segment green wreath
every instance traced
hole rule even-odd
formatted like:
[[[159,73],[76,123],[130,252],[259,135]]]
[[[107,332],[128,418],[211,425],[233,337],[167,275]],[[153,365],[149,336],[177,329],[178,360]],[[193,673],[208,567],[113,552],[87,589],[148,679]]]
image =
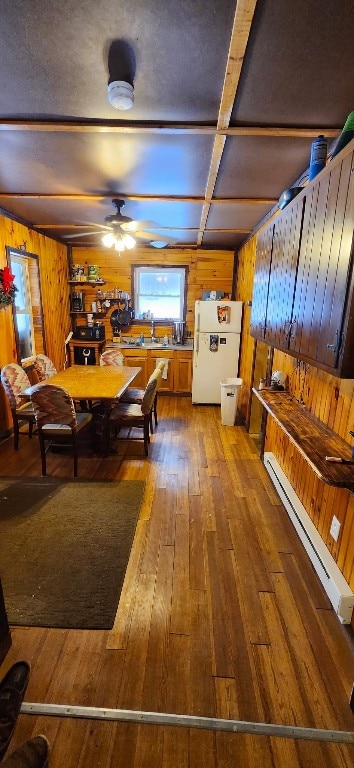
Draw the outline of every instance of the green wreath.
[[[14,283],[15,276],[11,272],[10,267],[6,267],[0,270],[0,306],[6,306],[14,303],[15,295],[18,290]]]

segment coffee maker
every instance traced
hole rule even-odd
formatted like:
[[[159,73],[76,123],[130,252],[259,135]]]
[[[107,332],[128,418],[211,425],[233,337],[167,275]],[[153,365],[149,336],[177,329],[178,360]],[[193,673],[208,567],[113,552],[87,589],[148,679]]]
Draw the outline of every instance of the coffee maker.
[[[71,311],[76,312],[83,312],[84,310],[84,294],[81,292],[73,292],[71,296]]]
[[[174,322],[174,342],[178,345],[183,345],[185,342],[185,322]]]

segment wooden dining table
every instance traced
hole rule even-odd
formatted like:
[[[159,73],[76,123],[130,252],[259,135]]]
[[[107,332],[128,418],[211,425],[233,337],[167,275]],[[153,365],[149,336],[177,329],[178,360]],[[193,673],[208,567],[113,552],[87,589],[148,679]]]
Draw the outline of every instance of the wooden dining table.
[[[108,416],[113,405],[116,404],[142,369],[140,367],[120,366],[89,366],[73,365],[45,380],[43,384],[60,386],[66,390],[74,401],[98,401],[103,404],[101,413],[103,437],[103,448],[105,455],[109,450],[109,431]],[[22,392],[21,396],[29,400],[33,389],[33,385]]]

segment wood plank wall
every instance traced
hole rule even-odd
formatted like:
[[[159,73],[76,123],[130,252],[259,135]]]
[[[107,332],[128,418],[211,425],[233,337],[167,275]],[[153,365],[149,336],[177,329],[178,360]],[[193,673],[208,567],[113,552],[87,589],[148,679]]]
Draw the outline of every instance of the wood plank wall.
[[[265,450],[273,452],[351,588],[354,592],[354,495],[348,491],[327,486],[319,480],[282,431],[270,416],[268,419]],[[351,445],[354,441],[349,435],[349,431],[354,429],[354,380],[339,379],[278,350],[274,350],[273,370],[282,370],[288,375],[289,389],[296,399]],[[254,341],[248,334],[250,309],[246,308],[242,339],[242,349],[240,375],[244,381],[241,404],[242,413],[246,419],[251,403],[252,374]],[[251,299],[257,234],[239,251],[238,282],[236,292],[237,298],[247,302]],[[333,514],[339,519],[341,526],[338,542],[334,541],[329,532]]]
[[[201,298],[203,290],[222,290],[231,294],[234,259],[234,253],[230,251],[220,251],[185,249],[160,249],[142,248],[136,251],[126,251],[120,257],[116,251],[109,249],[83,248],[75,247],[72,254],[72,264],[84,265],[86,274],[88,264],[97,264],[100,269],[100,275],[107,283],[101,290],[111,290],[116,287],[125,292],[131,293],[131,264],[175,266],[188,266],[187,315],[187,326],[189,331],[193,336],[194,328],[194,305],[196,300]],[[90,286],[84,290],[88,301],[84,308],[90,312],[91,301],[96,300],[96,289]],[[109,321],[110,313],[117,307],[113,306],[104,319],[107,337],[111,336]],[[143,326],[135,326],[131,328],[134,335],[138,335]]]
[[[103,248],[77,248],[73,249],[72,263],[85,265],[96,264],[100,267],[100,274],[108,282],[104,289],[111,290],[116,287],[131,294],[131,264],[157,264],[184,265],[188,267],[187,320],[189,332],[193,335],[194,327],[194,300],[201,298],[202,290],[222,290],[231,294],[234,263],[234,253],[230,251],[221,251],[185,249],[162,250],[144,249],[126,253],[120,258],[116,252]],[[68,280],[69,276],[67,247],[8,218],[0,215],[0,268],[6,265],[6,246],[36,254],[39,258],[45,344],[45,350],[59,370],[64,367],[64,341],[71,329]],[[10,308],[0,310],[0,367],[9,362],[16,361],[16,348],[12,309]],[[5,396],[0,386],[0,434],[11,428],[12,422]],[[91,302],[96,299],[96,289],[90,287],[84,291],[88,299],[86,309],[90,312]],[[134,326],[134,335],[139,335],[145,328]],[[110,311],[104,321],[109,329],[108,338],[111,334],[109,320]],[[39,308],[35,308],[35,312],[40,326]],[[159,333],[165,333],[165,328],[159,328]]]
[[[68,274],[67,247],[45,236],[35,232],[21,224],[9,218],[0,215],[0,268],[6,267],[6,246],[38,255],[41,287],[43,315],[43,327],[46,353],[51,358],[58,369],[62,369],[64,365],[64,341],[70,329],[69,305],[67,280]],[[0,309],[0,368],[10,362],[17,361],[16,347],[12,307]],[[0,387],[0,433],[5,432],[12,424],[11,417],[2,387]],[[34,310],[39,319],[39,306]],[[38,351],[43,351],[42,342]]]
[[[239,376],[243,379],[243,383],[238,402],[238,412],[244,422],[249,423],[250,410],[251,406],[251,394],[253,371],[253,365],[255,346],[255,340],[250,335],[251,304],[253,287],[253,279],[255,267],[256,249],[257,238],[253,236],[240,251],[238,256],[237,282],[235,299],[244,302],[243,313],[243,318],[241,340],[241,347],[239,371]]]

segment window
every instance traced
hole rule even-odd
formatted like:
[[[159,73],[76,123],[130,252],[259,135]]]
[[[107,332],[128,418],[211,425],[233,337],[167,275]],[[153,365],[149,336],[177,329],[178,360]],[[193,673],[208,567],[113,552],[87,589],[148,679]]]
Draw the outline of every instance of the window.
[[[45,353],[45,345],[40,280],[39,263],[38,256],[23,250],[6,246],[7,259],[8,265],[15,277],[15,285],[17,289],[13,306],[13,313],[17,352],[17,359],[19,363],[27,358],[39,353]]]
[[[185,304],[187,267],[164,267],[160,265],[151,267],[132,265],[132,279],[135,315],[136,319],[147,319],[151,317],[158,320],[166,320],[181,321],[185,320]]]
[[[20,359],[22,360],[36,354],[35,350],[33,326],[33,316],[31,299],[30,286],[28,263],[28,259],[10,252],[10,264],[11,270],[15,278],[15,283],[17,290],[15,297],[15,304],[14,313],[19,349]]]

